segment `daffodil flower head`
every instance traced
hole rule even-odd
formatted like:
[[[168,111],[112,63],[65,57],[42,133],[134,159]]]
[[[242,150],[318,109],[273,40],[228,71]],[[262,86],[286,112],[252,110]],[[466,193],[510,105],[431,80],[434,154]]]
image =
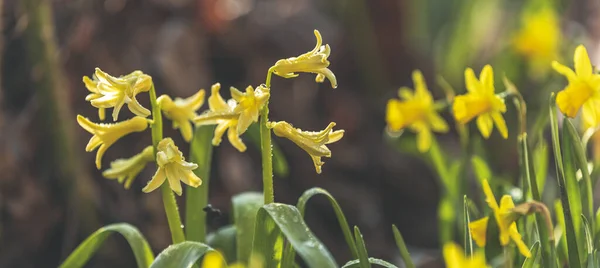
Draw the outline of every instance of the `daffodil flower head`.
[[[234,113],[239,113],[237,128],[237,133],[244,133],[251,124],[258,121],[259,113],[266,103],[270,95],[270,90],[262,85],[255,89],[251,86],[246,87],[246,92],[243,93],[232,86],[230,89],[232,97],[237,103],[234,109]]]
[[[117,179],[119,183],[124,183],[125,189],[129,189],[133,181],[139,174],[144,168],[148,162],[154,162],[153,146],[148,146],[140,153],[130,158],[126,159],[118,159],[112,162],[111,163],[111,167],[103,172],[102,174],[105,178],[112,179]]]
[[[236,111],[238,103],[234,98],[226,102],[219,93],[221,84],[217,83],[211,87],[211,95],[208,99],[209,106],[209,110],[193,119],[194,123],[199,126],[217,124],[213,138],[212,143],[214,146],[218,146],[222,142],[222,137],[227,130],[228,134],[228,138],[230,142],[238,151],[243,152],[246,150],[246,146],[239,136],[244,133],[238,132],[238,125],[240,117],[240,110]],[[252,114],[250,113],[250,118],[246,118],[246,120],[250,120]],[[243,97],[238,96],[240,100]]]
[[[191,122],[190,121],[197,117],[196,111],[203,105],[205,96],[205,91],[200,89],[197,93],[185,99],[177,98],[173,101],[168,95],[163,95],[158,98],[157,102],[162,111],[168,119],[172,120],[174,129],[180,129],[182,135],[185,141],[190,142],[192,138],[193,131]]]
[[[561,112],[567,117],[574,118],[582,108],[582,117],[585,124],[589,126],[597,126],[600,119],[600,75],[594,73],[586,48],[581,44],[575,49],[574,59],[575,71],[555,61],[552,64],[553,69],[567,78],[568,84],[562,91],[558,92],[556,99],[556,103]]]
[[[152,178],[142,190],[143,192],[148,193],[153,191],[162,185],[167,179],[171,189],[178,195],[181,196],[182,192],[181,182],[182,182],[192,187],[196,187],[200,186],[202,182],[200,178],[195,175],[192,171],[198,167],[197,164],[186,162],[181,151],[180,151],[171,138],[165,138],[159,142],[157,148],[156,160],[158,167],[156,172]]]
[[[298,77],[298,72],[317,73],[316,82],[321,83],[327,78],[330,82],[333,89],[337,87],[337,81],[335,76],[332,71],[327,67],[331,64],[328,60],[330,53],[330,49],[329,45],[322,45],[322,38],[318,30],[314,30],[317,42],[315,47],[313,50],[299,56],[280,60],[276,62],[272,69],[276,75],[286,78]]]
[[[476,77],[474,72],[471,68],[467,68],[465,72],[465,81],[467,90],[466,94],[454,97],[452,108],[454,116],[459,124],[465,124],[469,122],[477,116],[477,125],[483,137],[487,139],[490,135],[495,124],[503,138],[508,138],[508,132],[506,123],[501,113],[506,113],[506,106],[503,99],[495,94],[493,71],[491,65],[486,65],[481,72],[479,81]]]
[[[434,102],[431,94],[428,90],[421,72],[416,69],[413,73],[413,80],[415,87],[414,94],[411,89],[404,87],[399,90],[399,95],[400,99],[392,99],[388,101],[386,109],[386,119],[389,131],[394,132],[399,132],[407,128],[417,133],[417,143],[419,151],[424,152],[430,148],[432,131],[443,133],[448,132],[448,125],[435,109]]]
[[[90,101],[91,105],[99,109],[100,120],[104,120],[104,109],[109,108],[114,108],[112,113],[113,121],[117,121],[119,113],[123,105],[127,104],[130,111],[138,116],[145,117],[150,116],[150,111],[142,106],[136,99],[136,95],[140,93],[149,91],[152,85],[152,81],[151,77],[139,71],[135,71],[127,75],[120,77],[114,77],[104,72],[97,67],[91,80],[88,76],[83,76],[83,81],[90,93],[85,100]]]
[[[326,129],[317,132],[305,131],[294,127],[287,122],[283,121],[277,122],[268,122],[267,127],[272,129],[275,135],[289,139],[309,154],[313,162],[317,173],[320,174],[322,170],[321,166],[325,163],[320,159],[323,157],[331,157],[331,152],[326,145],[340,140],[344,134],[344,130],[339,130],[333,131],[335,123],[331,122]]]
[[[484,254],[481,252],[477,252],[473,254],[470,258],[465,257],[465,254],[460,246],[453,242],[449,242],[444,245],[443,250],[443,254],[446,265],[447,268],[482,268],[489,267],[486,263]]]
[[[80,126],[93,135],[87,145],[85,151],[90,152],[99,147],[96,156],[95,164],[99,170],[101,167],[101,160],[107,149],[119,139],[124,136],[131,133],[144,131],[148,125],[148,120],[142,117],[137,116],[125,121],[114,123],[93,123],[88,119],[78,114],[77,121]]]
[[[483,180],[482,183],[483,189],[488,205],[492,210],[496,219],[500,234],[499,239],[502,246],[508,245],[511,239],[515,243],[522,255],[526,257],[532,257],[529,249],[522,240],[522,237],[518,231],[517,226],[515,221],[516,217],[512,210],[515,206],[510,195],[505,195],[501,198],[500,205],[497,203],[490,186],[487,180]],[[486,234],[489,217],[485,217],[483,218],[469,223],[469,229],[473,238],[478,246],[483,247],[486,243]]]

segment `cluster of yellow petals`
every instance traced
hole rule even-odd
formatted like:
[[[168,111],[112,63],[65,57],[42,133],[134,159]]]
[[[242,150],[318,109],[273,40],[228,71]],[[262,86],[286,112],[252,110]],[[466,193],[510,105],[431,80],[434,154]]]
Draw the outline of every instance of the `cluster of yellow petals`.
[[[140,116],[136,116],[128,120],[116,123],[93,123],[88,119],[78,114],[77,121],[80,126],[93,135],[89,141],[85,149],[88,153],[99,147],[98,151],[97,151],[95,163],[97,168],[100,169],[102,157],[109,147],[122,137],[131,133],[144,131],[148,125],[148,120]]]
[[[502,137],[506,139],[508,136],[507,126],[502,114],[506,112],[506,106],[503,99],[495,94],[493,71],[491,65],[485,65],[481,72],[479,81],[476,77],[474,72],[471,68],[467,68],[465,72],[465,81],[467,90],[467,94],[455,96],[452,107],[453,113],[456,120],[459,124],[465,124],[469,122],[477,116],[477,125],[484,138],[489,138],[495,124]]]
[[[552,64],[553,69],[567,78],[568,84],[562,91],[558,92],[556,99],[556,103],[561,112],[568,117],[573,118],[582,110],[582,117],[584,124],[588,127],[597,127],[600,120],[600,75],[594,73],[587,51],[583,45],[579,45],[576,49],[574,55],[574,61],[575,71],[555,61]]]
[[[295,128],[287,122],[283,121],[277,122],[268,122],[267,127],[272,129],[275,135],[289,139],[309,154],[313,162],[317,173],[321,173],[323,164],[322,157],[331,157],[331,152],[326,145],[340,140],[344,134],[344,130],[339,130],[333,131],[335,123],[331,122],[326,129],[317,132],[305,131],[298,128]]]
[[[197,93],[185,99],[177,98],[173,101],[168,95],[162,95],[156,100],[159,106],[166,117],[172,121],[174,129],[179,129],[185,141],[190,142],[193,135],[193,130],[191,120],[197,117],[196,111],[203,105],[205,96],[205,91],[200,89]]]
[[[119,183],[123,183],[125,188],[125,189],[129,189],[133,181],[139,174],[144,168],[148,162],[154,162],[154,151],[153,146],[147,146],[142,152],[130,158],[126,159],[118,159],[112,162],[111,163],[111,167],[103,172],[102,174],[105,178],[112,179],[117,179]]]
[[[136,95],[140,93],[149,91],[152,85],[152,81],[151,77],[139,71],[135,71],[127,75],[119,77],[114,77],[104,72],[97,67],[91,80],[88,76],[83,76],[83,81],[86,87],[91,93],[86,96],[86,100],[90,101],[91,105],[99,109],[99,114],[100,120],[105,120],[105,109],[114,107],[112,115],[113,121],[117,121],[119,113],[123,105],[127,104],[130,111],[138,116],[145,117],[150,116],[150,111],[142,106],[136,99]]]
[[[469,258],[465,257],[465,254],[460,246],[454,243],[446,243],[443,248],[443,254],[446,265],[447,268],[483,268],[490,267],[486,264],[485,257],[483,252],[477,252]]]
[[[195,117],[193,120],[196,125],[209,125],[216,124],[215,134],[212,141],[213,145],[218,146],[226,130],[229,141],[232,145],[241,152],[246,151],[246,146],[240,138],[240,137],[248,128],[252,123],[258,121],[259,112],[265,105],[270,95],[269,89],[261,85],[255,89],[249,86],[244,93],[232,87],[231,90],[232,99],[225,101],[220,94],[220,84],[216,83],[211,87],[211,95],[208,100],[209,106],[209,110],[199,116]]]
[[[415,70],[412,75],[415,88],[414,94],[410,88],[403,87],[399,91],[399,95],[400,99],[392,99],[388,101],[386,109],[386,119],[389,131],[394,132],[398,132],[407,128],[417,133],[417,145],[420,152],[425,152],[430,148],[432,140],[432,131],[443,133],[448,132],[448,125],[436,110],[434,101],[431,94],[428,90],[421,71]]]
[[[482,180],[482,186],[488,205],[492,210],[498,226],[500,244],[504,246],[508,245],[511,239],[516,244],[521,254],[526,257],[532,257],[528,247],[524,243],[516,225],[514,214],[511,210],[515,207],[511,195],[504,195],[500,201],[500,205],[497,203],[490,186],[487,180]],[[474,240],[478,246],[483,247],[486,243],[486,234],[489,217],[485,217],[483,218],[469,223],[469,229]]]
[[[273,73],[284,78],[288,78],[297,77],[299,72],[313,73],[317,74],[315,82],[322,83],[326,77],[330,82],[333,88],[337,88],[337,81],[335,76],[329,68],[330,63],[328,59],[331,50],[328,44],[322,46],[322,38],[320,32],[317,30],[313,30],[316,37],[316,45],[313,50],[299,56],[278,60],[272,68]]]
[[[182,192],[181,182],[182,182],[192,187],[197,187],[201,185],[202,181],[191,171],[198,167],[197,164],[186,162],[181,151],[180,151],[171,138],[165,138],[158,143],[157,148],[156,161],[158,168],[156,172],[152,178],[142,190],[143,192],[148,193],[153,191],[162,185],[167,180],[171,189],[177,194],[181,196]]]

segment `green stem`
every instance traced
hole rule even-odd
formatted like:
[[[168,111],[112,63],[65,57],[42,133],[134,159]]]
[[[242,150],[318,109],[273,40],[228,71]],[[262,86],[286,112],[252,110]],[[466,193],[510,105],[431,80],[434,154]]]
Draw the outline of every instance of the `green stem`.
[[[269,102],[267,101],[264,107],[261,111],[260,128],[261,146],[262,166],[263,186],[264,204],[269,204],[274,202],[273,170],[272,158],[272,154],[271,131],[267,126],[269,110],[268,107]],[[265,84],[270,91],[272,72],[273,74],[273,66],[268,71]]]
[[[178,209],[174,194],[167,183],[163,183],[161,189],[164,206],[173,242],[175,244],[186,241],[185,239]],[[151,127],[153,147],[156,156],[158,143],[163,139],[162,124],[162,116],[160,108],[157,103],[156,99],[157,99],[156,93],[153,83],[150,90],[150,101],[152,108],[153,121]]]

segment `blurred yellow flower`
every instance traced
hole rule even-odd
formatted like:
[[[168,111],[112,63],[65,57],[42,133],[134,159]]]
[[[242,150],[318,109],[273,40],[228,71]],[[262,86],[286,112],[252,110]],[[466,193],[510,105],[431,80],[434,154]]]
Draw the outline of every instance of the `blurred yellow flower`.
[[[558,16],[550,4],[544,3],[536,8],[526,9],[523,13],[521,19],[522,28],[515,36],[513,40],[513,47],[517,52],[527,58],[530,62],[530,69],[535,75],[544,74],[549,69],[548,64],[557,56],[561,38],[561,34]]]
[[[228,265],[225,262],[223,255],[218,251],[208,251],[204,256],[202,263],[202,268],[242,268],[247,267],[241,263],[235,263]],[[249,267],[252,268],[252,267],[261,268],[263,267],[262,264],[260,266],[256,266],[251,264]]]
[[[411,89],[404,87],[399,90],[400,100],[396,99],[392,99],[388,101],[386,111],[386,119],[389,131],[397,132],[407,128],[417,133],[417,144],[420,152],[425,152],[430,148],[432,139],[431,134],[432,131],[444,133],[448,131],[448,125],[435,109],[433,98],[427,88],[426,84],[420,71],[416,70],[412,74],[415,87],[414,95]]]
[[[489,137],[495,124],[503,138],[508,138],[508,132],[506,124],[502,114],[506,112],[506,106],[503,99],[495,94],[493,71],[491,65],[486,65],[481,72],[480,76],[480,80],[477,79],[474,72],[471,68],[467,68],[465,72],[465,79],[466,87],[468,92],[463,95],[455,96],[452,108],[455,118],[459,124],[465,124],[469,122],[477,116],[477,125],[481,133],[485,138]]]
[[[173,101],[168,95],[163,95],[158,98],[157,103],[167,118],[172,120],[174,129],[179,129],[185,141],[190,142],[192,138],[193,132],[192,125],[190,121],[197,117],[196,111],[203,105],[205,96],[205,91],[200,89],[197,93],[185,99],[177,98]]]
[[[582,107],[582,117],[585,124],[591,127],[597,126],[600,119],[600,75],[594,73],[587,51],[583,45],[579,45],[575,50],[574,59],[575,71],[555,61],[551,63],[554,70],[566,77],[568,81],[568,85],[556,95],[556,103],[561,112],[567,116],[572,118],[576,116]]]
[[[290,124],[284,121],[280,121],[278,122],[268,122],[267,127],[272,129],[276,136],[287,138],[293,142],[308,153],[313,161],[317,173],[321,174],[321,168],[324,163],[321,159],[323,157],[331,157],[331,152],[326,145],[340,140],[344,134],[344,130],[340,130],[334,131],[332,130],[336,123],[331,122],[326,129],[317,132],[303,131],[301,129],[295,128]]]
[[[320,83],[324,82],[325,77],[330,81],[332,88],[337,88],[337,81],[335,76],[331,70],[327,68],[330,64],[328,60],[330,53],[330,49],[329,45],[322,45],[322,38],[318,30],[314,30],[317,42],[315,48],[311,51],[296,57],[278,60],[272,68],[273,72],[277,75],[286,78],[292,78],[298,76],[297,72],[317,73],[316,82]]]
[[[477,252],[469,258],[465,257],[463,250],[460,246],[452,242],[445,244],[443,248],[443,254],[446,265],[447,268],[482,268],[489,267],[486,263],[484,254],[481,252]]]
[[[201,185],[202,181],[191,171],[198,167],[197,164],[186,162],[181,151],[180,151],[171,138],[165,138],[160,141],[157,147],[156,161],[158,166],[158,169],[152,178],[142,190],[143,192],[148,193],[153,191],[162,185],[167,179],[171,189],[180,197],[182,193],[182,189],[180,181],[192,187],[197,187]]]
[[[77,116],[77,121],[81,127],[92,134],[94,136],[88,141],[85,151],[90,152],[99,147],[96,156],[95,164],[99,170],[101,167],[101,159],[107,149],[119,139],[124,136],[133,132],[140,132],[145,130],[148,125],[147,119],[137,116],[128,120],[117,123],[110,124],[102,124],[104,123],[97,124],[92,122],[88,119],[80,115]]]
[[[522,240],[522,236],[518,232],[515,220],[515,216],[512,210],[515,207],[511,195],[504,195],[501,199],[499,207],[487,180],[483,180],[482,183],[484,193],[489,207],[492,209],[497,222],[498,228],[500,234],[499,238],[501,246],[506,246],[511,240],[515,242],[521,254],[526,257],[532,257],[529,249]],[[486,243],[486,236],[488,217],[483,218],[469,223],[469,228],[472,236],[477,245],[481,247],[484,247]]]
[[[259,112],[263,108],[270,96],[269,89],[262,85],[260,85],[254,90],[252,86],[247,86],[245,94],[233,87],[230,88],[232,98],[237,102],[237,106],[234,109],[234,113],[240,113],[237,126],[237,133],[244,133],[251,124],[258,121]]]
[[[129,189],[133,181],[143,169],[148,162],[153,162],[154,160],[153,146],[148,146],[140,153],[130,158],[126,159],[118,159],[112,162],[111,163],[111,167],[103,172],[102,174],[105,178],[112,179],[117,179],[119,183],[124,183],[125,189]]]
[[[117,121],[120,110],[124,104],[127,104],[130,111],[135,114],[142,117],[146,117],[150,115],[150,111],[142,106],[136,99],[136,95],[140,93],[149,91],[152,85],[152,78],[140,71],[135,71],[127,75],[120,77],[114,77],[104,72],[97,67],[92,79],[86,76],[83,77],[83,81],[87,88],[91,93],[86,96],[86,100],[90,101],[91,105],[99,109],[100,120],[104,120],[104,109],[109,108],[114,108],[112,113],[113,121]]]

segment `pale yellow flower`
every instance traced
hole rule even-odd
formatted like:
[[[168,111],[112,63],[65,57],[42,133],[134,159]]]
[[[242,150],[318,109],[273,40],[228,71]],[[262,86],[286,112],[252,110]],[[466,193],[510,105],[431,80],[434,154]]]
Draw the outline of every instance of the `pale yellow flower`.
[[[238,133],[244,133],[251,124],[258,121],[259,113],[266,103],[270,96],[270,90],[261,84],[254,90],[251,86],[247,86],[245,94],[233,87],[230,88],[232,98],[238,103],[234,109],[234,113],[239,113],[240,115],[238,119],[237,130]]]
[[[103,172],[102,174],[105,178],[112,179],[117,179],[119,183],[124,183],[125,189],[129,189],[133,181],[139,174],[144,168],[148,162],[154,162],[153,146],[148,146],[140,153],[130,158],[126,159],[118,159],[112,162],[111,163],[111,167]]]
[[[157,100],[159,106],[168,119],[172,120],[174,129],[180,129],[182,135],[185,141],[190,142],[192,138],[193,132],[192,125],[190,121],[197,117],[196,111],[203,105],[205,96],[205,91],[200,89],[197,93],[185,99],[177,98],[173,101],[169,96],[165,95],[160,96]]]
[[[567,116],[572,118],[576,116],[582,107],[582,117],[585,125],[592,127],[597,126],[600,119],[600,75],[594,73],[587,51],[583,45],[579,45],[576,49],[574,55],[575,71],[555,61],[551,63],[554,70],[563,75],[567,78],[568,84],[563,90],[557,93],[556,99],[556,103],[561,112]]]
[[[165,138],[158,144],[157,149],[156,160],[158,167],[157,171],[149,182],[142,190],[143,192],[148,193],[153,191],[162,185],[167,179],[171,189],[178,195],[181,196],[182,192],[181,182],[182,182],[192,187],[196,187],[200,186],[202,182],[200,178],[195,175],[192,171],[198,167],[197,164],[186,162],[181,151],[180,151],[171,138]]]
[[[99,170],[101,167],[101,159],[107,149],[119,139],[124,136],[133,132],[140,132],[145,130],[148,125],[148,120],[142,117],[137,116],[128,120],[116,123],[110,124],[99,123],[99,124],[91,122],[90,120],[80,115],[77,116],[77,121],[81,127],[92,134],[94,136],[88,141],[85,151],[90,152],[99,147],[96,156],[95,164]]]
[[[446,265],[447,268],[484,268],[489,267],[486,263],[484,254],[482,252],[478,252],[474,253],[471,257],[465,257],[463,250],[460,246],[453,242],[449,242],[444,245],[443,250],[443,254]]]
[[[388,101],[386,109],[386,119],[389,131],[398,132],[407,128],[417,133],[417,143],[419,151],[424,152],[430,148],[432,139],[432,131],[444,133],[448,131],[448,125],[438,113],[434,105],[435,104],[430,92],[428,90],[422,75],[420,71],[417,70],[413,72],[413,80],[415,87],[414,94],[410,88],[403,87],[399,91],[400,99],[392,99]]]
[[[83,81],[88,89],[91,93],[86,98],[94,107],[99,108],[99,116],[102,121],[104,118],[104,109],[109,108],[114,108],[112,113],[113,121],[117,121],[119,113],[123,105],[127,104],[130,111],[135,114],[142,117],[146,117],[150,115],[150,111],[142,106],[136,99],[136,95],[140,93],[149,91],[152,85],[152,81],[151,77],[139,71],[135,71],[127,75],[120,77],[114,77],[104,72],[97,67],[92,79],[86,76],[83,77]]]
[[[482,183],[483,189],[488,205],[493,211],[498,227],[500,234],[499,239],[502,246],[508,245],[511,239],[516,244],[521,254],[526,257],[532,257],[529,249],[522,240],[522,237],[518,231],[514,215],[512,209],[515,207],[511,195],[504,195],[500,201],[500,206],[497,202],[487,180],[483,180]],[[486,239],[487,225],[489,220],[488,216],[483,218],[469,223],[469,229],[473,239],[479,247],[484,247],[486,243]]]
[[[228,265],[226,263],[222,254],[218,251],[208,251],[204,256],[202,263],[202,268],[245,268],[246,266],[241,263],[235,263]],[[261,264],[260,266],[256,266],[251,264],[249,267],[250,268],[254,267],[258,268],[262,268],[265,267]]]
[[[503,99],[495,94],[493,71],[491,65],[486,65],[481,72],[480,76],[480,80],[477,79],[474,72],[471,68],[467,68],[465,72],[465,80],[467,91],[465,95],[455,96],[452,107],[454,116],[458,123],[463,124],[470,122],[473,118],[477,117],[477,125],[484,138],[489,138],[495,124],[503,138],[507,139],[508,135],[507,125],[501,113],[506,113],[506,106]]]
[[[330,49],[329,45],[322,45],[322,38],[318,30],[314,30],[317,41],[315,48],[311,51],[297,57],[293,57],[285,59],[282,59],[276,62],[272,69],[274,74],[286,78],[298,77],[298,72],[317,73],[316,82],[322,83],[326,77],[329,80],[333,88],[337,88],[337,81],[335,76],[331,70],[327,68],[330,64],[327,58],[330,56]]]
[[[317,173],[321,174],[321,168],[324,163],[321,159],[323,157],[331,157],[331,152],[326,145],[340,140],[344,134],[344,130],[333,131],[335,123],[331,122],[326,129],[317,132],[303,131],[301,129],[295,128],[290,124],[284,121],[280,121],[278,122],[268,122],[267,127],[271,128],[276,136],[287,138],[293,142],[308,153],[313,161]]]

